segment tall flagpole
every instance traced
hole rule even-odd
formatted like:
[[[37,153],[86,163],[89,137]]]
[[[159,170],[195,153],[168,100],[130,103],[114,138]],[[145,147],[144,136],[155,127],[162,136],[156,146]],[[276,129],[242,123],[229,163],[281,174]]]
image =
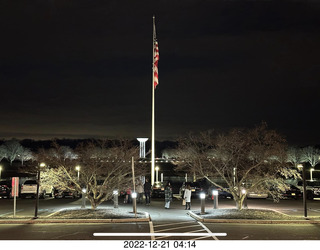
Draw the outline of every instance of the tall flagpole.
[[[154,76],[154,70],[155,64],[154,66],[155,54],[155,41],[156,37],[155,22],[155,16],[153,16],[153,57],[152,76],[152,137],[151,156],[151,185],[155,184],[154,183],[155,162],[155,95]]]

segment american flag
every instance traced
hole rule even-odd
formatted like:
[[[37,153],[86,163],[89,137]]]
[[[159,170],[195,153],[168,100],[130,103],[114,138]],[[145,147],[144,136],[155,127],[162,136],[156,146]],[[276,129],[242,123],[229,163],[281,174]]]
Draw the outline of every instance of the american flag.
[[[154,75],[154,88],[157,88],[155,87],[159,84],[158,75],[158,69],[159,53],[158,43],[159,42],[155,41],[154,48],[154,73],[153,71]]]

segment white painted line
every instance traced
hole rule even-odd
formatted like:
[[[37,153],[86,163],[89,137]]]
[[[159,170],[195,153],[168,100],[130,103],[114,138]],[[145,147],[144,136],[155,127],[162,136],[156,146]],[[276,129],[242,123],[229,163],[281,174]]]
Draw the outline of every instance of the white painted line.
[[[149,224],[150,230],[150,234],[155,234],[154,233],[154,229],[152,221],[150,219]],[[151,236],[151,240],[155,240],[155,236],[153,235]]]
[[[201,230],[196,230],[188,232],[189,233],[193,233],[198,232],[205,231],[205,229],[199,229]],[[163,236],[155,238],[158,240],[158,239],[167,238],[170,236]],[[205,238],[209,237],[211,236],[205,236]]]
[[[12,212],[4,213],[5,214],[0,214],[0,216],[6,215],[9,214],[13,214],[13,210]],[[16,212],[19,212],[25,210],[23,209],[19,209],[21,210],[16,210]]]
[[[198,232],[205,231],[205,229],[199,229],[201,230],[196,230],[188,232],[189,233],[193,233]]]
[[[211,233],[211,231],[203,224],[199,221],[197,222],[209,233]],[[218,235],[212,235],[212,239],[213,238],[216,240],[220,240],[215,236],[220,236]],[[224,232],[225,235],[222,236],[227,236],[226,232],[225,234]]]
[[[220,236],[227,236],[227,234],[225,233],[93,233],[93,236],[105,236],[109,237],[116,236],[213,236],[211,237]]]
[[[211,236],[204,236],[202,237],[195,238],[193,239],[189,239],[192,240],[197,240],[204,239],[209,237]]]
[[[183,222],[175,223],[165,224],[155,225],[154,228],[168,226],[174,225],[185,224],[194,224],[194,221],[189,221],[187,222]]]
[[[157,232],[170,231],[178,229],[181,229],[193,227],[199,227],[199,225],[192,225],[188,226],[181,227],[169,228],[155,231]]]

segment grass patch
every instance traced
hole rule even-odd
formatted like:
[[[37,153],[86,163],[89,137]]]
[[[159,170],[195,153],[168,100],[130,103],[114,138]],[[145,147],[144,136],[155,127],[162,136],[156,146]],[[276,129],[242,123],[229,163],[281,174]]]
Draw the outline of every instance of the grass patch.
[[[291,216],[280,213],[272,210],[262,209],[245,209],[241,210],[233,209],[215,209],[217,210],[212,210],[201,216],[202,217],[206,219],[237,219],[258,220],[299,220],[299,219],[303,220],[305,219],[301,216]],[[200,212],[196,212],[197,215],[200,215]]]
[[[135,218],[135,214],[126,210],[118,209],[94,209],[96,210],[88,209],[65,209],[60,211],[59,211],[50,216],[45,218],[56,219],[118,219]],[[145,213],[141,213],[137,212],[137,218],[145,218]]]

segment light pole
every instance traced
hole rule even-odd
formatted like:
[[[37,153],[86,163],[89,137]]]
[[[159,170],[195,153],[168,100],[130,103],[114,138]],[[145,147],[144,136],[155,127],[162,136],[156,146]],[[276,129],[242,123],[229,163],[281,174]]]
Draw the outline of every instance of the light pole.
[[[36,197],[35,208],[35,212],[34,219],[37,219],[38,218],[38,214],[39,200],[39,191],[40,181],[40,177],[41,167],[45,167],[46,165],[45,163],[41,163],[38,168],[37,186]]]
[[[0,181],[1,179],[2,166],[0,164]]]
[[[303,199],[304,213],[304,217],[307,218],[307,204],[306,200],[307,196],[306,189],[306,180],[305,167],[301,164],[299,164],[298,167],[301,171],[302,168],[303,182]]]
[[[159,167],[157,167],[159,166],[155,167],[156,173],[156,183],[160,182],[158,181],[158,177]]]
[[[77,175],[78,181],[79,183],[80,171],[80,167],[78,164],[78,167],[77,165],[75,169],[77,170]]]

